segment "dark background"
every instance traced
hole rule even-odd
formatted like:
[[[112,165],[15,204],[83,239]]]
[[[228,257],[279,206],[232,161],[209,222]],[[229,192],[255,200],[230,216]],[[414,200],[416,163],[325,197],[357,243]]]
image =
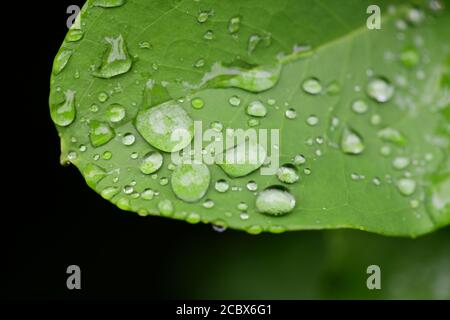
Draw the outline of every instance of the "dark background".
[[[58,1],[50,4],[26,6],[22,1],[14,10],[5,10],[4,15],[11,15],[13,22],[8,33],[12,38],[5,41],[7,59],[3,61],[3,68],[11,69],[10,88],[4,91],[4,95],[14,97],[3,108],[14,110],[14,116],[4,120],[3,137],[13,144],[3,156],[3,186],[7,191],[2,207],[2,235],[6,236],[3,264],[6,268],[0,287],[1,298],[18,299],[141,298],[163,299],[210,298],[222,299],[233,298],[259,299],[302,298],[399,298],[410,297],[406,292],[414,293],[412,297],[434,298],[445,297],[446,292],[434,296],[429,287],[414,284],[413,277],[427,284],[431,281],[450,281],[450,277],[434,280],[433,275],[421,274],[421,265],[412,271],[410,266],[430,262],[426,267],[434,274],[439,274],[449,261],[449,228],[417,240],[388,238],[355,231],[321,231],[253,236],[230,230],[223,233],[214,232],[209,225],[190,225],[186,223],[157,217],[142,218],[135,214],[123,212],[88,188],[75,167],[62,167],[59,163],[59,139],[48,110],[49,81],[53,60],[66,33],[67,7],[72,4],[82,5],[84,1]],[[399,274],[410,275],[400,291],[370,292],[365,287],[366,267],[372,263],[381,264],[388,280]],[[66,268],[71,264],[80,265],[82,272],[82,291],[69,291],[66,287]],[[435,270],[432,263],[437,256],[440,267]],[[23,30],[22,36],[10,30]]]

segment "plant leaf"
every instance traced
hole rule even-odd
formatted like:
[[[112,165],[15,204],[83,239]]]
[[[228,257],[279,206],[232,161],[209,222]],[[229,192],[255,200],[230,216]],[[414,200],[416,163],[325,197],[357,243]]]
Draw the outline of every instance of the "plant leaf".
[[[332,0],[274,2],[267,0],[214,2],[129,0],[118,1],[88,1],[80,13],[80,23],[70,31],[55,60],[51,82],[50,108],[61,139],[62,162],[76,165],[92,188],[122,209],[145,215],[161,215],[194,223],[203,222],[253,233],[311,229],[354,228],[388,235],[417,236],[450,224],[450,163],[448,158],[450,99],[449,10],[440,2],[413,5],[406,2],[380,1],[382,28],[373,30],[366,27],[368,1],[348,1],[346,5]],[[279,145],[265,148],[273,164],[279,151],[280,174],[262,175],[269,163],[233,165],[210,163],[198,190],[179,190],[193,185],[195,169],[184,168],[180,178],[170,180],[175,166],[171,152],[182,148],[192,140],[174,146],[171,136],[180,127],[191,138],[200,133],[200,126],[193,130],[191,121],[200,122],[204,133],[210,128],[220,135],[228,129],[268,129],[270,134],[279,130]],[[230,148],[204,150],[228,155]],[[205,196],[204,183],[211,180]],[[179,199],[176,194],[189,198],[189,202]],[[68,37],[76,29],[78,37]]]

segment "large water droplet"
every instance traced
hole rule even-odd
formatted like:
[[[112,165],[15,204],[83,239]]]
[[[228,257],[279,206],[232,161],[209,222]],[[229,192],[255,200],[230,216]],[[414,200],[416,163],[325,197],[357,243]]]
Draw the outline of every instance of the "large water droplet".
[[[286,189],[282,187],[274,186],[267,189],[259,193],[256,200],[256,207],[259,212],[275,216],[279,216],[284,215],[292,211],[296,205],[296,201],[293,195],[286,190]]]
[[[341,149],[344,153],[351,154],[360,154],[363,152],[364,148],[364,144],[362,139],[360,135],[355,131],[351,129],[347,128],[345,128],[342,135],[341,140]]]
[[[113,139],[115,135],[114,131],[107,123],[94,120],[89,121],[90,132],[89,130],[89,136],[91,143],[94,147],[98,147],[103,145],[107,143],[112,139]]]
[[[74,120],[76,115],[75,102],[75,91],[67,90],[65,93],[65,98],[64,102],[50,105],[51,113],[51,118],[57,125],[62,126],[67,126],[71,124]]]
[[[151,151],[145,155],[141,163],[140,168],[141,172],[145,174],[151,174],[155,172],[160,169],[163,164],[163,156],[157,151]]]
[[[103,58],[102,64],[100,68],[93,73],[94,76],[101,78],[111,78],[118,75],[123,74],[129,71],[132,65],[132,61],[127,51],[126,45],[123,37],[124,36],[120,35],[116,38],[110,37],[105,38],[106,42],[110,45],[107,52]]]
[[[267,112],[267,110],[264,104],[259,100],[255,100],[255,101],[250,102],[248,106],[247,107],[246,111],[248,115],[256,117],[262,117],[266,116]]]
[[[136,119],[136,128],[146,141],[156,148],[166,152],[175,152],[187,147],[193,138],[194,125],[192,120],[183,108],[171,101],[161,105],[145,110],[140,111]]]
[[[180,199],[187,202],[196,202],[205,196],[210,184],[210,173],[208,167],[203,164],[180,164],[174,171],[171,178],[171,186],[176,196]]]
[[[369,97],[378,102],[383,103],[389,101],[393,96],[395,91],[393,85],[386,79],[382,77],[375,77],[369,81],[367,86],[366,91]]]

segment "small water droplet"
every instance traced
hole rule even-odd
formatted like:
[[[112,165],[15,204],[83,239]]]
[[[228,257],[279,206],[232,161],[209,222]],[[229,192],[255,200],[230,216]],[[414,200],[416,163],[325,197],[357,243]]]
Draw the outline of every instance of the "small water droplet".
[[[377,177],[376,177],[372,179],[372,183],[377,186],[381,185],[381,180]]]
[[[204,106],[204,101],[200,98],[193,98],[191,102],[191,106],[195,109],[202,109]]]
[[[119,193],[119,188],[117,187],[111,186],[113,187],[107,187],[101,191],[101,195],[104,199],[109,200],[111,200],[115,195]]]
[[[256,207],[259,212],[264,213],[275,216],[279,216],[284,215],[292,211],[296,205],[296,201],[293,195],[284,188],[279,186],[274,186],[266,189],[258,194],[256,201]]]
[[[134,144],[136,140],[135,136],[131,133],[126,133],[122,138],[122,143],[126,146],[130,146]]]
[[[257,183],[254,181],[249,181],[246,186],[248,190],[253,192],[256,191],[257,191],[258,187]]]
[[[247,122],[249,127],[254,127],[259,126],[260,123],[258,119],[252,118],[247,121],[249,122]]]
[[[101,122],[95,120],[91,120],[89,123],[90,130],[89,132],[89,136],[91,144],[95,147],[99,147],[107,143],[112,139],[113,139],[115,135],[114,131],[107,123]]]
[[[406,144],[406,138],[398,130],[393,128],[388,127],[378,131],[378,137],[382,140],[388,142],[394,143],[398,145],[402,146]]]
[[[110,151],[106,151],[102,154],[102,158],[105,160],[110,160],[112,157],[112,153]]]
[[[219,180],[215,183],[215,190],[221,193],[224,193],[228,191],[230,186],[229,185],[227,181],[223,179]]]
[[[409,178],[403,178],[399,180],[398,180],[396,185],[400,193],[405,196],[409,196],[413,194],[415,192],[416,188],[416,182],[413,180]]]
[[[194,64],[194,67],[199,68],[203,67],[205,64],[205,60],[202,58],[198,59]]]
[[[145,189],[141,194],[141,198],[148,201],[152,200],[155,196],[155,194],[154,190],[153,190],[149,188]]]
[[[222,123],[218,121],[215,121],[211,123],[210,127],[214,130],[218,132],[221,132],[223,129],[223,125]]]
[[[375,126],[377,126],[381,124],[381,116],[379,114],[375,114],[373,115],[372,115],[370,119],[370,123]]]
[[[248,220],[249,218],[249,217],[248,213],[241,213],[240,215],[240,219],[244,221]]]
[[[319,119],[318,117],[314,115],[311,115],[307,118],[306,123],[311,126],[315,126],[319,123]]]
[[[201,220],[201,218],[199,214],[193,213],[191,213],[187,216],[186,221],[187,222],[191,224],[196,224],[200,222]]]
[[[294,165],[298,166],[302,165],[306,162],[306,158],[302,155],[300,154],[294,156],[293,161]]]
[[[247,114],[254,117],[265,117],[267,113],[267,110],[264,104],[259,100],[255,100],[255,101],[250,102],[246,110]]]
[[[203,207],[207,209],[210,209],[214,207],[215,205],[214,201],[213,201],[210,199],[206,200],[203,204]]]
[[[395,157],[392,162],[393,167],[398,170],[402,170],[406,168],[410,165],[410,161],[409,158],[400,156],[396,157]]]
[[[100,102],[102,102],[102,103],[107,101],[109,97],[107,93],[105,92],[101,92],[97,95],[99,96],[97,97]]]
[[[126,113],[125,109],[122,105],[118,104],[112,104],[107,108],[106,112],[106,116],[110,122],[115,123],[117,123],[121,121],[125,118]]]
[[[306,79],[302,84],[302,87],[305,92],[312,95],[316,95],[322,92],[322,86],[320,82],[317,78],[308,78],[310,79]]]
[[[380,103],[384,103],[389,101],[393,96],[395,91],[393,86],[386,78],[382,77],[375,77],[369,81],[367,86],[366,91],[369,97],[376,101]]]
[[[236,107],[240,106],[241,100],[238,96],[233,96],[229,98],[229,102],[231,106]]]
[[[200,23],[204,23],[208,20],[209,16],[213,13],[210,11],[203,11],[199,12],[199,13],[197,17],[197,21]]]
[[[404,66],[410,68],[414,67],[418,64],[420,60],[419,55],[416,49],[414,48],[405,48],[400,55],[400,60]]]
[[[230,34],[234,34],[238,32],[240,28],[241,18],[240,16],[235,16],[230,19],[228,25],[228,31]]]
[[[280,181],[284,183],[291,184],[296,183],[299,179],[299,177],[296,170],[294,166],[288,164],[280,167],[277,171],[277,176]]]
[[[355,100],[352,104],[352,109],[355,113],[359,114],[363,114],[367,112],[369,108],[368,104],[363,100],[361,99],[357,99],[359,100]]]
[[[174,210],[174,207],[171,201],[167,199],[163,200],[158,203],[158,208],[161,215],[167,217],[172,215]]]
[[[342,135],[341,140],[341,149],[344,153],[349,154],[357,155],[362,153],[364,149],[364,145],[362,137],[355,131],[351,129],[347,128],[345,128]]]
[[[56,56],[53,64],[53,68],[52,70],[53,74],[57,75],[63,71],[67,64],[73,53],[73,51],[68,49],[61,48],[57,55]]]
[[[287,119],[295,119],[297,117],[297,113],[295,109],[291,108],[287,110],[286,109],[285,115]]]
[[[152,174],[157,171],[162,167],[163,163],[163,157],[160,152],[156,151],[151,151],[145,155],[140,165],[140,171],[145,174]]]
[[[84,34],[82,30],[78,29],[70,29],[66,36],[65,40],[69,42],[76,42],[82,39]]]
[[[254,225],[249,227],[245,230],[250,234],[255,235],[261,234],[259,233],[262,233],[263,229],[261,226],[257,225]]]
[[[204,39],[209,40],[213,40],[215,37],[215,35],[213,31],[211,30],[207,30],[209,31],[206,31],[203,37]]]

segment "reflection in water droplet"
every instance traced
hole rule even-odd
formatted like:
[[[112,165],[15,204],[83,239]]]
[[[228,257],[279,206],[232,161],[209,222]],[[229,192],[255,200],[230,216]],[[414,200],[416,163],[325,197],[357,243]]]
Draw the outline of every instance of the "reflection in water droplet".
[[[203,23],[207,21],[209,17],[212,13],[209,11],[202,11],[198,14],[197,19],[197,20],[199,23]]]
[[[259,193],[256,200],[256,207],[259,212],[264,213],[275,216],[279,216],[284,215],[292,211],[296,205],[296,201],[293,195],[288,192],[284,187],[274,186],[267,189]]]

